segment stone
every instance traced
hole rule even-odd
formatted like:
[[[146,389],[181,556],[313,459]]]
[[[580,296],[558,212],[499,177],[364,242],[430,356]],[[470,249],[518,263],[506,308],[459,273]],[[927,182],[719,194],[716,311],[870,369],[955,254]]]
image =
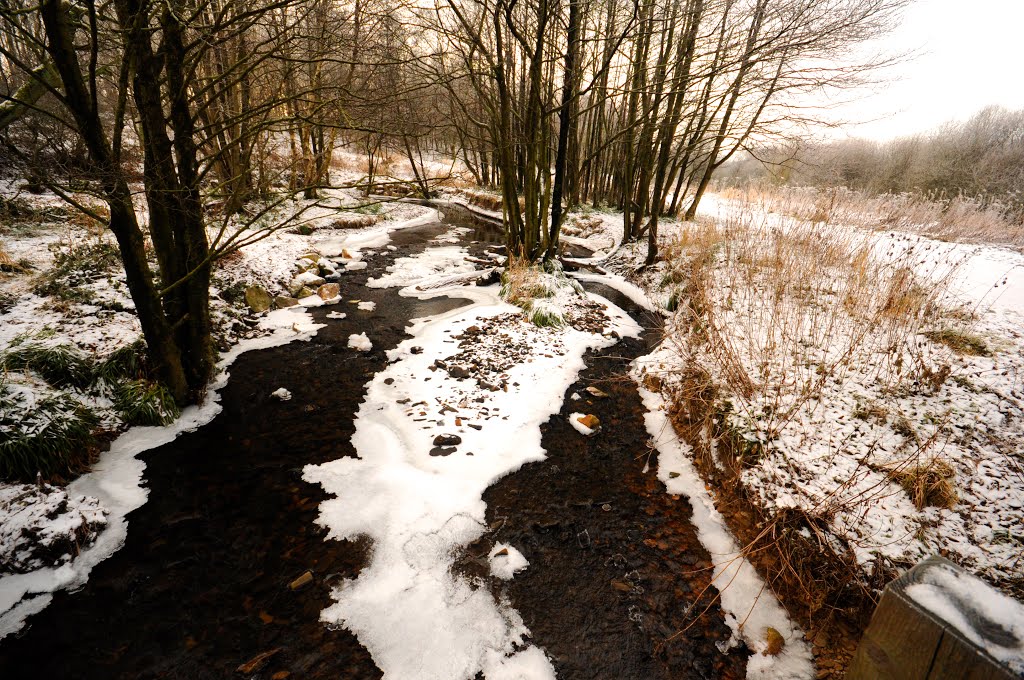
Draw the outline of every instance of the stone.
[[[300,300],[315,295],[315,291],[305,286],[301,286],[292,296]]]
[[[274,296],[274,303],[275,307],[280,309],[283,308],[293,307],[298,305],[298,299],[292,297],[286,296]]]
[[[262,286],[256,285],[250,285],[245,290],[244,295],[246,303],[253,312],[257,313],[261,313],[269,310],[274,300],[270,295]]]
[[[444,457],[456,452],[456,446],[434,446],[429,452],[429,456],[437,456]]]
[[[577,421],[586,427],[592,430],[597,430],[600,426],[600,421],[594,414],[588,414],[577,418]]]
[[[289,585],[290,590],[295,591],[299,590],[307,586],[313,582],[313,574],[309,571],[307,571],[292,581]]]
[[[315,287],[322,285],[327,281],[318,275],[315,271],[310,270],[297,275],[292,282],[306,286]]]
[[[462,442],[462,438],[457,435],[451,434],[440,434],[435,437],[432,444],[439,447],[456,446]]]
[[[609,396],[607,393],[594,386],[589,386],[585,389],[588,393],[597,398],[605,398]]]
[[[314,263],[319,263],[321,260],[321,256],[317,253],[312,252],[302,255],[301,259],[311,260]]]
[[[336,298],[340,295],[340,285],[337,283],[327,283],[320,285],[316,292],[319,297],[324,300],[328,300]]]
[[[766,628],[765,637],[767,646],[764,652],[766,655],[775,656],[781,653],[785,645],[785,640],[781,633],[776,629],[770,626]]]
[[[272,658],[281,651],[281,648],[276,648],[257,655],[247,662],[242,664],[236,668],[236,672],[248,676],[258,672],[267,666]]]

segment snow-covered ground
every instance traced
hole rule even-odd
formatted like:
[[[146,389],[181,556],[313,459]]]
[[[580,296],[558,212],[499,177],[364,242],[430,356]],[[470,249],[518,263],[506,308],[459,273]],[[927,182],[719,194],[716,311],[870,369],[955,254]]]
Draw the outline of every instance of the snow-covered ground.
[[[700,368],[719,389],[717,430],[733,435],[748,448],[741,480],[747,491],[769,514],[799,511],[811,520],[817,539],[838,553],[853,555],[867,577],[880,565],[904,569],[928,554],[940,553],[1005,586],[1018,588],[1024,577],[1024,457],[1024,254],[1000,247],[939,242],[915,234],[866,232],[841,225],[813,226],[712,196],[703,204],[702,225],[665,225],[661,236],[673,257],[636,277],[653,306],[664,308],[670,298],[679,309],[668,321],[670,338],[645,364],[662,379],[667,395],[678,389],[684,371]],[[747,246],[772,242],[779,234],[825,241],[837,237],[853,251],[869,253],[862,270],[878,275],[861,289],[907,284],[900,300],[877,298],[876,326],[862,337],[868,306],[843,310],[843,297],[855,287],[845,275],[819,284],[793,269],[788,280],[758,278],[757,272],[773,271],[771,257],[789,256],[780,249],[770,256]],[[698,304],[686,279],[696,252],[712,254]],[[624,249],[602,265],[630,272],[640,263],[644,249]],[[712,249],[700,251],[697,242],[709,222],[722,231]],[[888,321],[902,313],[904,298],[922,301],[912,322]],[[839,262],[837,271],[853,271],[849,262]]]

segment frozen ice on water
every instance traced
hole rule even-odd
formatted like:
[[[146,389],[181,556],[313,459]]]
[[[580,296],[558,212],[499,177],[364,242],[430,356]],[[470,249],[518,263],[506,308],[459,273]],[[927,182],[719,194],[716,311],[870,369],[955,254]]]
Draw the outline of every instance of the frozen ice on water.
[[[493,575],[501,580],[510,580],[518,573],[526,569],[529,565],[528,561],[519,550],[505,543],[497,543],[491,550],[488,561]]]
[[[348,347],[361,352],[369,352],[372,348],[372,343],[368,338],[365,333],[351,334],[348,339]]]

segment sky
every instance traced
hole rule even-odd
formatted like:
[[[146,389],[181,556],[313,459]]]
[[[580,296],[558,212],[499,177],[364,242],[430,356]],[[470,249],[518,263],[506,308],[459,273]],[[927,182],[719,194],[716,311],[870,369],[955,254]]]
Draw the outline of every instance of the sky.
[[[932,129],[951,119],[964,120],[987,105],[996,104],[1015,109],[1024,108],[1024,54],[1020,45],[1024,28],[1024,0],[917,0],[905,11],[903,23],[878,45],[896,52],[917,51],[916,57],[889,70],[884,77],[887,82],[858,101],[842,105],[834,113],[851,122],[840,134],[882,140]]]

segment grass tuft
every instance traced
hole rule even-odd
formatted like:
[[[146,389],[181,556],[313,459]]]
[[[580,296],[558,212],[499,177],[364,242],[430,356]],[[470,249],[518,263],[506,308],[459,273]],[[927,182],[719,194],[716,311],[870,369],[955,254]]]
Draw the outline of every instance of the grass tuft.
[[[935,507],[951,509],[956,505],[958,498],[955,483],[955,471],[947,462],[939,458],[934,458],[926,462],[895,467],[888,471],[889,478],[903,488],[914,503],[918,510],[922,510],[926,507]]]
[[[85,469],[89,463],[95,443],[92,430],[99,424],[99,418],[94,412],[67,395],[58,392],[36,401],[28,391],[5,382],[0,385],[0,480],[32,482],[39,475],[48,480],[67,479]]]
[[[0,353],[0,371],[30,370],[38,374],[52,385],[59,387],[85,388],[93,381],[93,365],[87,356],[75,347],[68,345],[53,345],[19,336],[8,349]]]
[[[100,362],[95,369],[95,378],[104,380],[109,383],[113,383],[123,380],[135,380],[143,378],[147,375],[148,371],[146,360],[146,343],[140,338],[133,343],[117,349]]]
[[[931,340],[945,345],[957,352],[964,355],[988,357],[993,354],[985,341],[981,337],[962,330],[948,328],[923,333],[924,336]]]
[[[115,387],[113,397],[114,405],[126,424],[133,425],[165,425],[172,422],[180,415],[180,411],[168,390],[161,383],[144,380],[131,380],[119,384]]]

